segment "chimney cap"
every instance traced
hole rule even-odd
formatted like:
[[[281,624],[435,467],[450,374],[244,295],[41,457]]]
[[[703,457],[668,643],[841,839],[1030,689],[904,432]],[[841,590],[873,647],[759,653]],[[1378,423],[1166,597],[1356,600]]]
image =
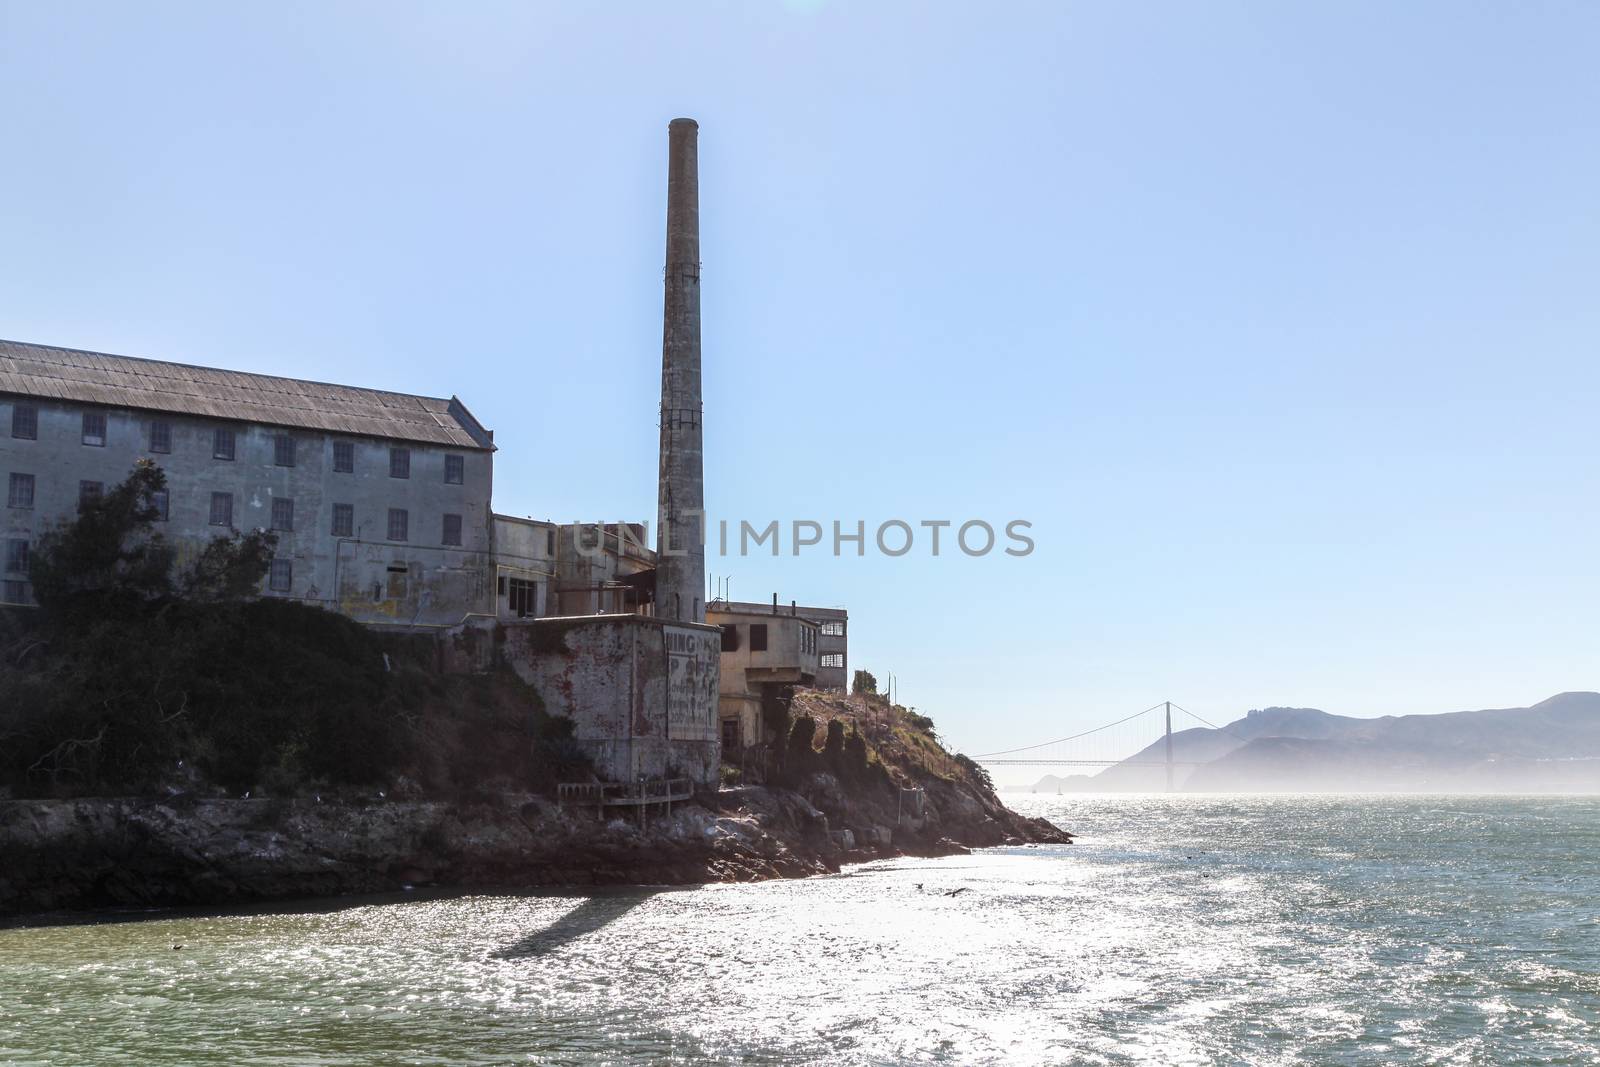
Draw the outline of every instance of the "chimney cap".
[[[669,129],[675,127],[689,127],[697,129],[698,123],[693,119],[685,117],[679,117],[670,121],[669,125]]]

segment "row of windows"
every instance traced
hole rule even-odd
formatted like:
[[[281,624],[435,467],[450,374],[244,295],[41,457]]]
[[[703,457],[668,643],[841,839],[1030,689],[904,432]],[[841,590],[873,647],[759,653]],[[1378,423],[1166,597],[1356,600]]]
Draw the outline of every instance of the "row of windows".
[[[36,440],[38,432],[37,408],[29,405],[12,405],[12,438]],[[107,420],[104,412],[83,412],[81,440],[85,446],[104,447],[107,441]],[[166,454],[172,452],[172,423],[164,420],[151,420],[148,424],[148,446],[151,453]],[[235,461],[237,449],[237,431],[226,426],[213,429],[213,459]],[[278,433],[273,438],[273,461],[276,466],[295,467],[297,458],[297,440],[292,434]],[[333,469],[335,473],[354,473],[354,441],[333,441]],[[409,479],[411,470],[411,449],[404,447],[391,447],[389,451],[389,473],[392,478]],[[464,484],[464,455],[447,453],[444,457],[443,476],[446,484]]]
[[[11,472],[9,478],[7,503],[10,508],[33,508],[35,499],[35,476],[30,473]],[[231,527],[234,523],[234,493],[212,492],[208,519],[209,525]],[[295,527],[295,502],[293,498],[275,497],[272,502],[269,528],[275,531],[293,531]],[[336,503],[332,506],[331,536],[354,537],[354,510],[352,504]],[[409,509],[391,508],[387,512],[387,541],[409,541]],[[441,544],[448,546],[462,546],[463,524],[461,514],[442,515]],[[79,508],[99,499],[105,490],[102,482],[85,480],[79,482]],[[167,521],[169,517],[169,492],[163,489],[152,496],[157,521]]]

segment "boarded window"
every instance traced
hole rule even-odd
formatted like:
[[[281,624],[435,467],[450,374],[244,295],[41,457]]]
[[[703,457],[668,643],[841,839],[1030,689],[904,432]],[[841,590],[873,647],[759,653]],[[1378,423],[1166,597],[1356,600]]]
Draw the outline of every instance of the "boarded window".
[[[102,482],[85,480],[79,482],[79,506],[80,510],[93,503],[98,502],[103,494],[104,487]]]
[[[6,574],[24,574],[28,573],[29,551],[29,541],[25,539],[11,539],[6,542],[5,560],[4,567]]]
[[[407,591],[409,572],[409,566],[403,563],[389,564],[387,571],[388,585],[387,596],[392,599],[406,599]]]
[[[458,514],[443,514],[442,544],[449,546],[460,546],[462,542],[462,517]]]
[[[821,630],[821,634],[825,636],[845,636],[845,622],[836,620],[822,623]]]
[[[272,502],[271,519],[270,529],[280,531],[292,531],[294,527],[294,500],[290,498],[274,498]]]
[[[406,448],[390,448],[390,478],[409,478],[410,468],[410,450]]]
[[[333,470],[337,473],[352,473],[354,468],[354,443],[349,441],[334,441],[333,446]]]
[[[348,537],[353,536],[353,505],[336,503],[333,507],[331,534],[336,537]]]
[[[154,491],[151,496],[151,506],[155,513],[157,521],[169,521],[169,490],[163,489]]]
[[[34,507],[35,485],[35,475],[27,473],[18,473],[12,472],[9,477],[8,496],[8,506],[14,508],[30,508]]]
[[[149,450],[153,453],[168,454],[172,449],[172,428],[170,422],[159,420],[149,423]]]
[[[106,443],[107,430],[106,417],[105,413],[91,412],[85,412],[82,417],[82,444],[90,446],[103,447]]]
[[[822,655],[820,659],[820,666],[827,668],[838,668],[842,669],[845,665],[845,658],[843,653],[828,653]]]
[[[218,428],[214,430],[213,441],[213,459],[231,461],[235,459],[236,446],[235,433],[232,429],[224,428]]]
[[[209,519],[209,524],[215,526],[232,526],[233,516],[233,495],[229,493],[213,492],[211,496]]]
[[[19,404],[12,407],[11,436],[18,439],[37,439],[37,409],[30,405],[23,405]]]
[[[408,541],[408,533],[409,515],[407,509],[396,509],[390,508],[388,512],[387,532],[389,541]]]
[[[764,624],[751,624],[750,629],[750,645],[751,651],[765,651],[768,647],[768,626]]]
[[[282,559],[271,560],[268,587],[272,592],[286,593],[290,592],[292,587],[292,560]]]
[[[289,434],[279,434],[274,436],[274,465],[282,467],[295,467],[296,451],[296,439]]]
[[[510,578],[508,584],[508,607],[511,613],[520,618],[536,616],[537,611],[537,581],[518,578]]]
[[[445,483],[450,484],[464,484],[464,456],[456,454],[446,454],[445,459]]]
[[[739,630],[737,624],[726,624],[721,626],[721,652],[737,652],[740,647]]]

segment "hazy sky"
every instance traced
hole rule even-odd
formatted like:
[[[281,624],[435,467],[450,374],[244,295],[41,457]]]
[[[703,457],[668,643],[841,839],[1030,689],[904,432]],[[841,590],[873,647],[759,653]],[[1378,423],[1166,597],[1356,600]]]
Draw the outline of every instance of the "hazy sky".
[[[1563,689],[1597,688],[1597,388],[1600,384],[1600,5],[1589,3],[1128,3],[92,4],[0,1],[0,337],[459,397],[497,434],[496,509],[567,521],[654,516],[667,120],[685,114],[701,122],[708,505],[716,515],[753,520],[1031,520],[1038,549],[1029,557],[833,556],[711,559],[739,599],[789,598],[852,610],[854,665],[899,674],[902,694],[969,752],[1043,740],[1171,698],[1214,719],[1277,703],[1362,715],[1528,704]]]

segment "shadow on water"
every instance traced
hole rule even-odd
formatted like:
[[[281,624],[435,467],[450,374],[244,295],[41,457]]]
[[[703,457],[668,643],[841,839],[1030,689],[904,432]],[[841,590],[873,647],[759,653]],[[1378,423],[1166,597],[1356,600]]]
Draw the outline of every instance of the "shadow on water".
[[[588,898],[544,928],[534,932],[490,954],[491,959],[516,960],[543,956],[597,931],[621,918],[662,892],[656,889],[632,889],[598,894]]]

